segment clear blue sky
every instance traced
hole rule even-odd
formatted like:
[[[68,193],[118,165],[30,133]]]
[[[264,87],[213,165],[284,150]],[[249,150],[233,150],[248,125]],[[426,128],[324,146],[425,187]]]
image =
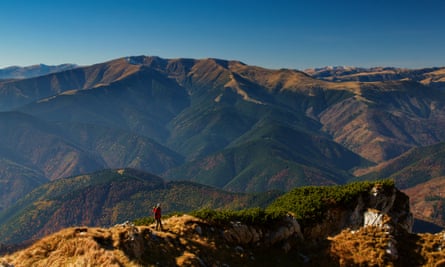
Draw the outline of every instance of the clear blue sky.
[[[258,65],[270,68],[286,68],[301,69],[334,65],[361,66],[390,66],[414,68],[434,66],[445,66],[445,0],[328,0],[323,1],[273,0],[76,0],[12,0],[0,2],[0,68],[13,65],[27,66],[40,63],[49,64],[73,63],[87,65],[130,55],[154,55],[166,58],[215,58],[239,60],[251,65]]]

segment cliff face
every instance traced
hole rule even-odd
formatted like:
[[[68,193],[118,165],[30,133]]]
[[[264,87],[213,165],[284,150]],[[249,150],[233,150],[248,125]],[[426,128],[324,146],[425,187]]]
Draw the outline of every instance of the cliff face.
[[[153,226],[135,226],[130,223],[121,224],[107,229],[80,227],[66,229],[40,240],[25,250],[0,258],[0,266],[46,266],[74,262],[86,265],[129,266],[149,266],[153,265],[170,266],[292,266],[303,264],[310,266],[352,266],[367,263],[389,266],[402,266],[407,258],[419,263],[428,261],[431,255],[429,251],[430,247],[444,246],[442,235],[438,236],[417,235],[410,233],[412,225],[412,218],[409,208],[408,197],[396,189],[386,191],[376,185],[371,191],[352,200],[350,206],[330,209],[322,220],[312,225],[301,225],[293,216],[289,215],[271,225],[253,225],[234,221],[224,225],[212,223],[189,215],[175,216],[164,220],[164,231],[155,231]],[[422,243],[420,250],[414,249],[417,245],[416,241]]]

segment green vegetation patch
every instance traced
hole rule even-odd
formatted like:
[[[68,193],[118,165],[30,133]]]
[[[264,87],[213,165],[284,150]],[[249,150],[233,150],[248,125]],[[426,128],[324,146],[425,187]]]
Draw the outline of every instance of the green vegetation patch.
[[[375,186],[380,186],[383,190],[383,192],[390,192],[395,186],[394,180],[389,180],[356,182],[344,185],[332,186],[308,186],[296,188],[292,190],[288,193],[276,199],[266,210],[267,213],[280,213],[284,211],[290,212],[303,224],[310,224],[322,220],[325,213],[329,208],[337,206],[348,207],[353,206],[358,196],[361,195],[365,197],[369,195],[370,190]]]
[[[226,225],[231,222],[238,221],[245,224],[254,225],[262,225],[269,224],[281,218],[288,213],[282,210],[278,211],[271,211],[259,208],[251,208],[237,211],[231,210],[221,210],[203,209],[192,212],[191,215],[202,219],[208,222],[215,224],[222,225]]]

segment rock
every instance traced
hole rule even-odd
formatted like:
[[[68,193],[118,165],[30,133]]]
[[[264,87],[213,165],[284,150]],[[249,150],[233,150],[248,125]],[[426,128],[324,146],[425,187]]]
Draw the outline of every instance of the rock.
[[[398,258],[398,253],[396,243],[397,245],[397,241],[392,237],[393,238],[389,241],[388,242],[387,247],[385,251],[387,255],[392,259],[390,260],[397,260]]]
[[[366,225],[371,225],[383,227],[400,228],[408,232],[411,232],[414,220],[409,207],[409,199],[406,195],[395,188],[390,188],[385,191],[384,187],[380,185],[375,185],[369,192],[369,194],[359,195],[356,199],[351,201],[353,203],[352,208],[342,207],[331,207],[325,212],[324,219],[310,226],[305,226],[304,233],[304,239],[316,242],[323,240],[328,236],[337,234],[344,229],[349,229],[356,230]],[[391,218],[391,224],[385,224],[385,218]]]
[[[377,210],[372,209],[368,209],[364,214],[364,225],[362,226],[370,226],[383,227],[384,223],[383,218],[384,214]]]
[[[201,236],[202,234],[202,229],[199,225],[195,227],[195,232],[199,235]]]
[[[231,226],[224,230],[223,235],[225,240],[233,244],[246,245],[252,245],[259,246],[262,244],[267,247],[284,242],[283,250],[288,251],[291,249],[291,245],[287,241],[294,239],[303,239],[303,235],[298,221],[293,216],[287,216],[281,221],[270,227],[258,227],[250,226],[236,222],[232,223]]]
[[[287,216],[279,226],[270,231],[268,243],[271,245],[273,245],[279,242],[287,240],[294,237],[300,239],[304,239],[301,230],[300,226],[297,220],[292,216]]]
[[[259,241],[263,238],[263,234],[261,230],[261,229],[252,226],[248,226],[238,222],[236,223],[232,223],[232,227],[227,229],[223,232],[223,234],[226,240],[232,243],[245,244],[253,244]]]
[[[244,249],[240,246],[236,246],[235,249],[236,252],[239,253],[244,253]]]

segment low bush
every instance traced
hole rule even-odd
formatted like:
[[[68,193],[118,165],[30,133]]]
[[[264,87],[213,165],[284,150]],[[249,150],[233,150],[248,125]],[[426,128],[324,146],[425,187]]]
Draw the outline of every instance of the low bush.
[[[355,203],[354,199],[361,195],[365,197],[369,195],[371,189],[377,185],[381,188],[383,192],[390,192],[395,186],[394,180],[382,180],[380,181],[372,181],[356,182],[344,185],[330,186],[309,186],[296,188],[275,200],[266,210],[266,212],[270,213],[274,211],[287,211],[293,213],[296,218],[303,224],[310,224],[322,219],[326,210],[333,206],[352,207]]]
[[[142,217],[144,218],[139,218],[133,221],[133,223],[137,226],[147,226],[155,222],[154,218],[152,217]]]
[[[203,209],[192,212],[191,215],[202,219],[212,223],[224,225],[229,223],[233,221],[238,221],[246,224],[253,225],[262,225],[272,223],[272,222],[281,218],[286,215],[286,211],[276,211],[270,212],[260,208],[251,208],[237,211],[231,210],[221,210]]]

